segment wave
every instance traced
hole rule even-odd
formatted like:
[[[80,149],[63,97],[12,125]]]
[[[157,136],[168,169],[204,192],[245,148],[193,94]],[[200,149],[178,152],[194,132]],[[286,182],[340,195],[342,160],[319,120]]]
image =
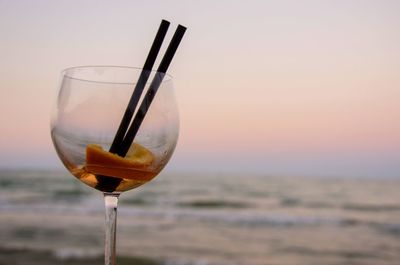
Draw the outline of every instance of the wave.
[[[235,209],[243,208],[247,208],[251,206],[247,203],[234,201],[216,200],[194,200],[192,201],[178,203],[178,206],[184,207],[199,208],[237,208]]]
[[[233,226],[258,227],[281,227],[291,227],[314,226],[326,225],[333,226],[350,226],[363,224],[362,221],[350,218],[329,218],[314,216],[293,216],[281,214],[268,214],[246,210],[236,211],[237,209],[212,211],[208,209],[202,209],[193,210],[189,208],[170,208],[166,209],[154,208],[151,210],[143,208],[137,208],[133,209],[121,208],[120,211],[127,215],[142,216],[147,217],[149,216],[161,219],[165,218],[171,221],[193,220],[203,222],[229,225]]]
[[[319,201],[305,202],[300,199],[292,198],[281,198],[279,204],[280,206],[286,208],[301,208],[299,207],[314,209],[340,209],[350,211],[376,212],[395,211],[400,211],[400,204],[384,204],[386,203],[378,204],[354,203],[334,204],[329,202]]]
[[[344,204],[341,208],[346,210],[365,211],[373,212],[392,211],[400,211],[400,205],[398,204],[361,204],[349,203],[348,204]]]
[[[368,259],[381,259],[383,255],[379,255],[378,252],[373,252],[375,253],[363,251],[343,250],[319,250],[311,248],[301,247],[285,247],[287,248],[282,248],[278,250],[278,251],[286,253],[294,253],[303,255],[314,256],[325,256],[342,257],[348,259],[355,259],[359,258]]]
[[[79,265],[102,264],[104,259],[102,255],[85,250],[81,251],[75,250],[73,251],[65,249],[59,249],[54,251],[46,250],[21,249],[15,248],[8,248],[0,247],[0,264],[34,264],[49,265],[58,264]],[[118,256],[118,262],[121,264],[153,265],[162,265],[166,263],[162,261],[145,257],[134,257]]]
[[[378,223],[374,222],[376,223],[370,223],[370,227],[371,226],[380,232],[384,233],[388,235],[393,236],[397,239],[400,235],[400,224],[390,223]]]
[[[272,214],[256,211],[251,208],[245,208],[249,205],[229,201],[209,200],[211,201],[193,200],[181,205],[165,205],[138,199],[133,197],[132,200],[124,203],[146,206],[147,203],[153,203],[152,207],[133,207],[125,206],[119,208],[119,211],[127,215],[136,216],[164,218],[170,220],[194,220],[207,222],[220,223],[235,226],[258,227],[280,226],[285,227],[320,226],[340,226],[344,227],[364,225],[385,233],[400,235],[400,224],[395,223],[375,222],[355,218],[338,216],[326,217],[315,215],[300,216],[280,213]],[[4,201],[0,201],[0,212],[30,212],[51,214],[68,213],[95,213],[101,215],[104,211],[101,201],[95,198],[92,200],[85,200],[78,204],[71,204],[59,203],[55,201],[46,203],[28,205],[24,203],[18,204],[11,204]],[[219,209],[215,212],[213,209]]]

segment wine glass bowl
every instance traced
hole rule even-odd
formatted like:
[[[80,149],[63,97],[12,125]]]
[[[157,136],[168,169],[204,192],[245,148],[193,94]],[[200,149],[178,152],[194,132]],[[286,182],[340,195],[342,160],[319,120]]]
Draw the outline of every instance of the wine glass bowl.
[[[179,130],[179,119],[171,75],[165,75],[157,92],[142,122],[126,157],[119,157],[108,152],[110,148],[135,86],[142,69],[138,68],[117,66],[85,66],[69,68],[62,72],[59,89],[51,120],[51,135],[56,150],[65,167],[77,178],[84,183],[101,191],[118,193],[135,188],[151,180],[162,170],[169,160],[176,146]],[[149,79],[158,74],[156,71],[151,71]]]

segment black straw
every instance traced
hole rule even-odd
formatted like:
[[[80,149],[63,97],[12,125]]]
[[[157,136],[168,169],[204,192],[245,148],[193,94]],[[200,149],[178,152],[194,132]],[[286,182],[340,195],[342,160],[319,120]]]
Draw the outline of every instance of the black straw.
[[[150,50],[131,97],[112,144],[110,148],[110,153],[120,153],[121,146],[126,132],[128,128],[142,93],[149,77],[154,64],[170,24],[167,20],[162,20]],[[121,181],[121,178],[111,178],[106,176],[98,175],[96,176],[97,182],[96,188],[104,192],[113,192],[117,188]]]
[[[119,150],[117,154],[120,156],[124,157],[129,149],[149,108],[156,93],[161,84],[167,70],[180,43],[186,30],[186,27],[179,25],[164,55],[151,84],[136,114],[132,123],[127,132]]]
[[[112,144],[110,152],[115,153],[124,158],[133,141],[157,91],[161,84],[167,70],[186,30],[184,26],[179,25],[165,53],[147,92],[134,118],[130,127],[128,128],[147,81],[151,73],[151,71],[169,26],[169,22],[163,20],[158,31],[137,83],[122,120]],[[113,192],[118,186],[122,179],[118,178],[112,178],[100,175],[95,176],[98,181],[96,188],[105,192]]]
[[[141,72],[138,80],[125,112],[118,129],[115,137],[109,151],[112,153],[119,153],[120,147],[122,142],[138,103],[145,86],[149,77],[157,56],[170,24],[167,20],[162,20],[159,28],[150,50]]]

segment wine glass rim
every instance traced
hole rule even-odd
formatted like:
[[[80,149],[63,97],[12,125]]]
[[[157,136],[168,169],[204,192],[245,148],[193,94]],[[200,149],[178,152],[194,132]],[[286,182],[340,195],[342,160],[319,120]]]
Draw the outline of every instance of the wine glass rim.
[[[73,76],[67,74],[69,70],[79,69],[83,69],[88,68],[86,69],[95,68],[114,68],[129,69],[141,71],[144,69],[140,67],[129,66],[111,65],[83,65],[81,66],[75,66],[66,68],[61,71],[61,75],[69,79],[87,82],[106,84],[120,84],[125,85],[123,84],[130,85],[134,84],[137,82],[120,82],[102,81],[98,81],[89,79],[73,77]],[[151,70],[151,73],[157,73],[164,74],[163,81],[161,82],[167,82],[172,80],[172,75],[165,73],[158,72],[157,70]]]

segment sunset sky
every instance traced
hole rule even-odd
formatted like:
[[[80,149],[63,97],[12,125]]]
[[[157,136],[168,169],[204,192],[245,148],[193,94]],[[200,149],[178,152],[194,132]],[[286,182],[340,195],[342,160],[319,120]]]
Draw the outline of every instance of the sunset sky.
[[[227,1],[88,1],[42,1],[0,0],[0,168],[19,167],[62,168],[50,140],[49,119],[61,70],[68,67],[80,65],[119,65],[142,66],[161,19],[171,21],[168,40],[179,23],[189,28],[168,72],[173,76],[181,117],[181,131],[177,149],[168,169],[172,171],[251,172],[269,175],[294,175],[382,177],[400,177],[400,1]]]

